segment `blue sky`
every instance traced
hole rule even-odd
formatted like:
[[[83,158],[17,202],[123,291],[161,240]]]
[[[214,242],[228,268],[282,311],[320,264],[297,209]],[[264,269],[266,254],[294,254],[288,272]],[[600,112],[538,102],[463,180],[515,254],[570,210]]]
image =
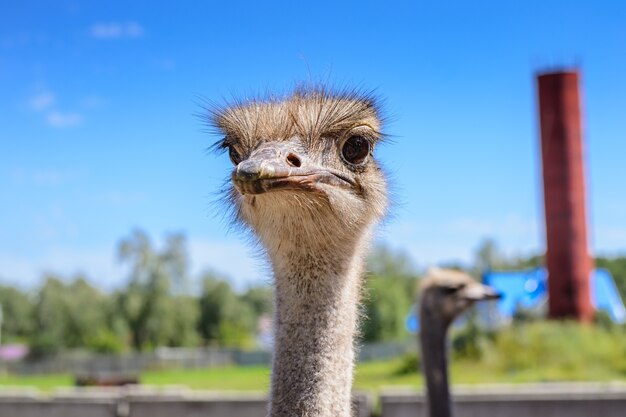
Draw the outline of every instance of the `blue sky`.
[[[231,166],[227,156],[208,155],[204,149],[215,140],[196,117],[202,96],[212,100],[269,91],[286,91],[297,81],[315,79],[376,89],[393,120],[385,129],[395,140],[379,149],[377,155],[390,173],[396,202],[391,216],[380,230],[379,239],[408,252],[420,267],[453,260],[468,261],[481,238],[494,237],[506,252],[525,254],[543,250],[543,215],[533,73],[550,67],[576,65],[582,69],[589,192],[590,248],[598,254],[626,253],[626,171],[622,168],[626,147],[626,3],[520,1],[427,2],[405,2],[120,2],[2,2],[0,15],[0,275],[5,283],[35,284],[43,271],[86,272],[94,282],[109,289],[123,281],[125,270],[115,259],[115,244],[134,228],[143,228],[158,241],[168,231],[182,231],[188,236],[193,273],[210,267],[230,276],[239,287],[267,278],[241,236],[229,232],[210,203]]]

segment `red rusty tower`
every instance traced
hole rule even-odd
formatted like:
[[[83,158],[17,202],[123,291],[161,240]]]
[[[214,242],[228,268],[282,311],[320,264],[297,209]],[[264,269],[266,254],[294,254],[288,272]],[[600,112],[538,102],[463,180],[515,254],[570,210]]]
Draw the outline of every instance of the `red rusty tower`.
[[[586,322],[591,321],[594,313],[591,303],[590,284],[590,276],[592,269],[592,260],[588,252],[585,192],[585,184],[580,97],[579,88],[579,76],[577,71],[563,71],[537,75],[538,85],[545,211],[547,243],[546,263],[549,275],[549,317],[554,318],[573,318]]]

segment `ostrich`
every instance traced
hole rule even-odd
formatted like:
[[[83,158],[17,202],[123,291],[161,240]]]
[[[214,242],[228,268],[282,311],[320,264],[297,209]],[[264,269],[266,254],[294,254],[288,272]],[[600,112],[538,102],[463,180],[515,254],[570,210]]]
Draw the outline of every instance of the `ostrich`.
[[[224,136],[215,146],[227,150],[234,167],[227,193],[235,221],[252,231],[267,255],[274,276],[275,294],[275,347],[272,367],[269,416],[348,417],[351,413],[351,388],[364,260],[375,224],[384,216],[387,206],[386,180],[373,155],[374,148],[384,136],[381,132],[382,118],[374,97],[355,91],[335,91],[322,87],[304,87],[286,96],[240,102],[212,112],[212,125]]]
[[[456,317],[479,300],[497,299],[501,296],[491,288],[475,281],[468,275],[459,271],[439,269],[431,269],[422,283],[420,306],[420,328],[419,336],[422,355],[422,367],[426,381],[429,413],[430,417],[452,417],[448,379],[446,338],[448,327]]]

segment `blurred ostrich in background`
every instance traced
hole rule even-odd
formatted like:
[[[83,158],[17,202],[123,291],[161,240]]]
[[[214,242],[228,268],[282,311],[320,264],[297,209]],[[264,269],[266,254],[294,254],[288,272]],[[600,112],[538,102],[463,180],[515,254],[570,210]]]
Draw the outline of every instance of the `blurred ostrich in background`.
[[[453,320],[479,300],[497,299],[501,295],[491,288],[475,281],[468,275],[459,271],[439,269],[431,269],[422,282],[420,305],[420,323],[419,342],[422,353],[422,368],[426,382],[429,413],[430,417],[452,417],[448,377],[447,352],[447,331]]]

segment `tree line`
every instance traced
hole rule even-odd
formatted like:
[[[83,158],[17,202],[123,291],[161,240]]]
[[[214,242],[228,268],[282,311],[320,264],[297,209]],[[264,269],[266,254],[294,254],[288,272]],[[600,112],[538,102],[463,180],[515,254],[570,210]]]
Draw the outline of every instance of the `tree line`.
[[[80,349],[100,353],[120,353],[130,351],[149,351],[161,346],[176,347],[212,346],[230,348],[252,348],[258,346],[257,338],[259,318],[272,316],[272,289],[268,286],[252,286],[241,292],[235,291],[227,278],[211,271],[206,272],[197,277],[189,277],[189,264],[185,237],[181,234],[169,234],[161,247],[157,247],[146,233],[137,230],[121,240],[117,247],[117,258],[128,268],[128,276],[123,286],[106,293],[92,284],[86,276],[79,274],[68,278],[51,273],[43,275],[39,288],[28,291],[0,284],[0,302],[3,314],[1,344],[20,343],[29,345],[31,357],[40,357],[68,350]],[[365,312],[369,318],[363,326],[364,339],[370,341],[397,340],[408,336],[404,328],[404,320],[410,309],[417,275],[405,255],[380,248],[372,256]]]
[[[88,350],[99,353],[120,353],[130,351],[149,351],[161,346],[178,347],[210,346],[236,348],[252,348],[257,346],[259,318],[272,316],[272,289],[268,286],[252,286],[241,292],[235,291],[226,278],[214,272],[206,272],[192,280],[188,270],[189,265],[185,237],[181,234],[168,235],[162,248],[157,248],[146,233],[135,231],[119,242],[117,249],[119,260],[127,266],[129,273],[124,285],[110,292],[105,292],[91,284],[86,276],[63,277],[53,274],[45,274],[39,287],[31,291],[24,291],[11,286],[0,285],[0,302],[3,314],[2,329],[2,343],[27,343],[34,358],[72,349]],[[364,318],[361,329],[362,341],[369,342],[402,340],[411,337],[405,329],[405,322],[415,298],[419,276],[410,256],[383,246],[377,246],[369,257],[363,304]],[[485,268],[516,269],[542,264],[541,255],[519,258],[502,256],[493,241],[488,240],[479,245],[473,265],[449,265],[475,273]],[[597,258],[596,264],[612,271],[622,297],[626,296],[626,257]]]

